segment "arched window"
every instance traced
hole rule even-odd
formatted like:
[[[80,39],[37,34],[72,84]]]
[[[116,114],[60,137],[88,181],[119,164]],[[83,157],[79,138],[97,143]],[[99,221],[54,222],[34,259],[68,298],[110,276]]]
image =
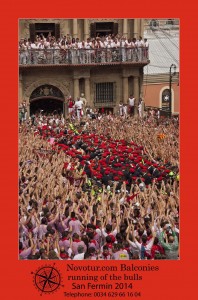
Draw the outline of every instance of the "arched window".
[[[46,85],[48,84],[40,86],[33,91],[30,97],[30,100],[40,97],[47,97],[52,96],[56,98],[59,98],[64,100],[64,96],[60,90],[56,87],[51,85]]]
[[[169,86],[165,86],[160,90],[159,97],[159,107],[164,111],[169,112],[170,98],[170,93]],[[174,91],[172,88],[172,93],[171,110],[173,114],[174,111]]]
[[[162,93],[161,104],[161,109],[164,111],[169,111],[170,99],[170,93],[169,89],[165,89],[165,91],[164,89]]]

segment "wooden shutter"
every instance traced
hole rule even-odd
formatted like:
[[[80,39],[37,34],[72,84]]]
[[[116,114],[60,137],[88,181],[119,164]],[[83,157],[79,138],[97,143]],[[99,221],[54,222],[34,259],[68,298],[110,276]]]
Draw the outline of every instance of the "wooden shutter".
[[[116,35],[118,34],[118,23],[113,23],[113,34]]]
[[[90,35],[91,37],[95,37],[96,35],[96,23],[91,23],[90,26]]]
[[[58,23],[56,24],[55,25],[55,35],[56,41],[59,37],[60,39],[60,24]]]
[[[35,25],[36,24],[33,23],[29,24],[29,28],[30,38],[31,42],[34,42],[35,40],[35,34],[36,36],[35,29]]]

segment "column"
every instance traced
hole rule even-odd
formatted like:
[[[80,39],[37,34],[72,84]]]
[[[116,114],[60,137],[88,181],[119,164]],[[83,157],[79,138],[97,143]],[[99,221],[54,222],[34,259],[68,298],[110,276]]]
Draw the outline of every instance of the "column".
[[[145,19],[140,19],[140,36],[142,36],[143,38],[144,34],[144,25]]]
[[[27,109],[27,120],[30,116],[30,103],[28,102],[26,107]]]
[[[88,19],[84,19],[84,41],[86,41],[89,36],[89,30],[88,23]]]
[[[73,81],[73,93],[74,101],[78,98],[76,97],[80,97],[79,90],[79,79],[78,78],[74,78]]]
[[[128,104],[129,92],[128,81],[128,77],[124,76],[123,77],[123,92],[122,96],[123,94],[123,99],[122,99],[124,104]]]
[[[75,38],[77,37],[77,19],[73,19],[73,33],[72,37]]]
[[[128,20],[127,19],[123,19],[123,34],[126,38],[128,34],[128,29],[127,24],[128,26]]]
[[[134,19],[134,33],[133,34],[135,38],[138,38],[139,36],[139,19]]]
[[[91,105],[90,100],[90,78],[85,78],[85,97],[87,101],[87,106],[90,106]]]
[[[138,109],[139,93],[139,78],[140,77],[136,76],[134,78],[134,96],[136,100],[135,99],[135,103],[134,114],[137,115],[138,113]]]

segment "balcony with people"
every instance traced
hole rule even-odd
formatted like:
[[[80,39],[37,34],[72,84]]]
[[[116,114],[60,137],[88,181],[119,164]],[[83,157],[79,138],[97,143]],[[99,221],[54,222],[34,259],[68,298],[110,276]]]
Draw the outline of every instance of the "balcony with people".
[[[136,38],[127,38],[123,36],[116,35],[116,36],[110,34],[102,37],[89,38],[85,41],[81,41],[77,38],[73,38],[68,35],[58,39],[50,35],[46,37],[43,35],[37,36],[33,42],[29,39],[23,39],[19,41],[19,63],[20,67],[23,66],[56,65],[93,65],[97,64],[101,65],[106,64],[138,64],[145,65],[149,63],[149,53],[148,51],[149,47],[147,39],[142,39],[142,37]]]

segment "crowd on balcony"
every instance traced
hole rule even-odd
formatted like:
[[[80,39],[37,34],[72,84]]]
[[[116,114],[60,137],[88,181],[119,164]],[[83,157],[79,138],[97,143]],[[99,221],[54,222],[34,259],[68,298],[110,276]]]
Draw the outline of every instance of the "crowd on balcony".
[[[153,118],[152,120],[111,115],[105,115],[100,119],[93,119],[83,116],[80,120],[76,119],[72,121],[55,115],[46,115],[40,112],[32,121],[27,118],[20,126],[19,140],[19,259],[92,260],[99,259],[111,260],[146,259],[178,259],[179,217],[179,119],[163,119]]]
[[[35,41],[31,41],[31,38],[19,40],[19,63],[24,65],[27,64],[86,64],[95,63],[126,62],[126,61],[135,62],[148,61],[148,51],[149,45],[147,39],[143,39],[140,35],[139,39],[133,38],[128,38],[118,35],[109,35],[101,37],[89,38],[85,41],[80,41],[79,38],[73,38],[69,35],[65,36],[56,40],[54,36],[49,35],[45,38],[43,34],[35,37]]]

